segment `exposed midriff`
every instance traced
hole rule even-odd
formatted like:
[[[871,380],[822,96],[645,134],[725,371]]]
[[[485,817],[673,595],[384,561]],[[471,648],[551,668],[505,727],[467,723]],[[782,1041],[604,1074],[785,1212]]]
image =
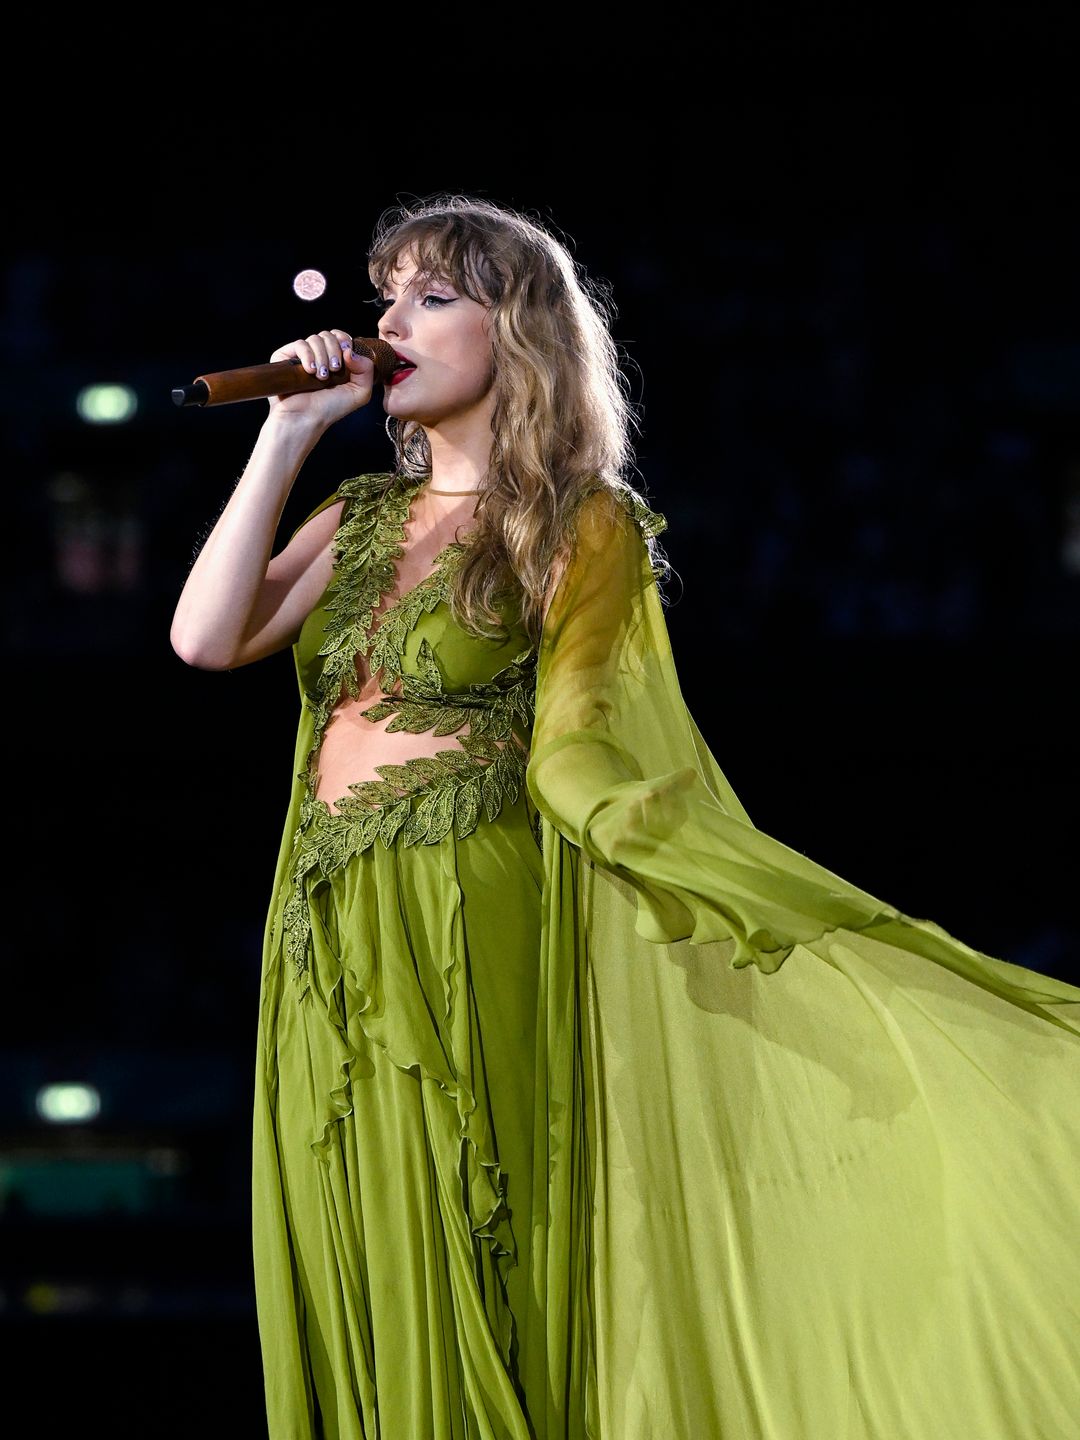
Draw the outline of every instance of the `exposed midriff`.
[[[355,662],[361,684],[358,698],[343,692],[327,721],[318,755],[316,795],[336,814],[336,800],[350,797],[349,785],[382,779],[375,766],[402,763],[414,758],[434,756],[440,750],[459,748],[453,735],[470,733],[467,722],[452,734],[435,736],[432,732],[411,733],[405,730],[386,733],[395,716],[367,720],[361,712],[375,705],[385,694],[400,693],[400,682],[385,689],[382,674],[370,675],[365,657],[357,654]],[[372,629],[391,606],[434,572],[434,558],[451,543],[464,538],[473,521],[475,502],[471,497],[430,496],[425,488],[414,499],[404,533],[401,556],[394,561],[396,580],[392,590],[383,595],[373,614]]]

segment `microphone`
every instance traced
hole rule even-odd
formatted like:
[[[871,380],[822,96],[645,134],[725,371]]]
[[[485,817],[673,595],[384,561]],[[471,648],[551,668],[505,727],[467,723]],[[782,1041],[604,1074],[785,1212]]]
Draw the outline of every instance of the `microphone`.
[[[349,380],[350,372],[344,366],[324,380],[302,368],[299,358],[200,375],[189,385],[174,388],[171,393],[176,406],[211,406],[253,399],[312,391]],[[352,347],[355,353],[365,355],[375,362],[375,382],[386,386],[398,363],[398,357],[388,343],[379,338],[353,338]]]

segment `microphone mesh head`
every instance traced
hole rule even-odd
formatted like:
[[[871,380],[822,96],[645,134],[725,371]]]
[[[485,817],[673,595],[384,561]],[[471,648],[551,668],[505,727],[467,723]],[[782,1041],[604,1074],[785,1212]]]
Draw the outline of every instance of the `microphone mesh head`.
[[[392,347],[380,338],[354,337],[352,344],[354,352],[364,354],[375,362],[375,382],[386,385],[397,364],[397,357]]]

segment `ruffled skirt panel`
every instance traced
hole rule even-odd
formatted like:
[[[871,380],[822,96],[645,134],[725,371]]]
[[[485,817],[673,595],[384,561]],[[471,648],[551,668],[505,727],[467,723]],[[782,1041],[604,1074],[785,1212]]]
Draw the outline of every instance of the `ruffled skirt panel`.
[[[591,1361],[589,1318],[566,1320],[578,1307],[568,1290],[548,1305],[547,1257],[549,1132],[545,1042],[538,1046],[543,858],[522,796],[462,839],[451,832],[435,843],[375,845],[282,885],[271,909],[261,995],[254,1131],[253,1221],[256,1288],[270,1440],[537,1440],[584,1436]],[[288,939],[299,927],[307,944],[302,966],[289,956]],[[561,1319],[555,1354],[548,1356],[549,1314]],[[568,1204],[585,1206],[580,1175],[567,1193]],[[579,1228],[577,1214],[559,1220]]]

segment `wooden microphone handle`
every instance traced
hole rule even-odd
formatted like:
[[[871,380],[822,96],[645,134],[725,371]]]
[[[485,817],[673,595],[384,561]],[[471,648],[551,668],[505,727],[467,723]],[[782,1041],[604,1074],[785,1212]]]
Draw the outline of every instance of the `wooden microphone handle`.
[[[349,380],[350,372],[344,367],[323,379],[305,370],[297,358],[204,374],[196,377],[192,385],[173,390],[173,399],[179,405],[195,404],[204,406],[227,404],[246,400],[313,391]],[[389,344],[379,338],[353,337],[353,352],[367,356],[375,362],[375,383],[386,385],[397,363],[397,357]]]

